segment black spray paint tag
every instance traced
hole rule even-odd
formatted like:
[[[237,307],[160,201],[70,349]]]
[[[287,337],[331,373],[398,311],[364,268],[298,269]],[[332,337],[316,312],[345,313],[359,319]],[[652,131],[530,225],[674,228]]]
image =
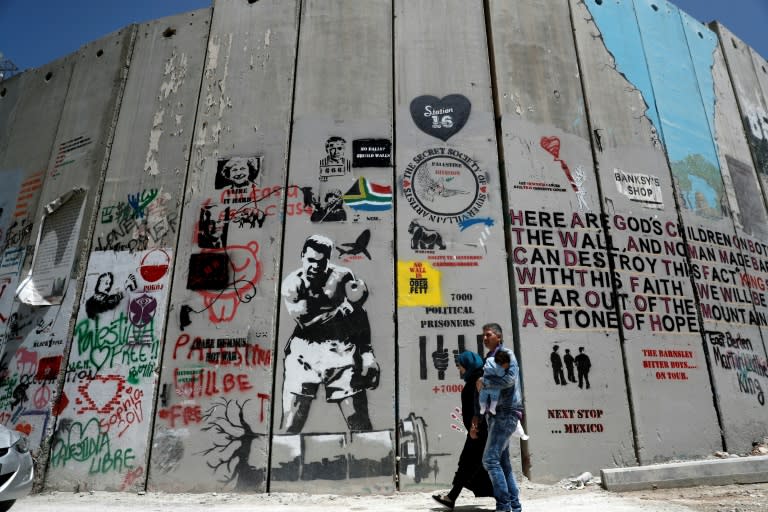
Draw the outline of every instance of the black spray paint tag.
[[[440,99],[434,96],[428,95],[420,96],[412,100],[410,107],[411,114],[415,123],[421,130],[430,135],[445,141],[463,128],[470,114],[471,104],[467,98],[460,94],[452,94]]]

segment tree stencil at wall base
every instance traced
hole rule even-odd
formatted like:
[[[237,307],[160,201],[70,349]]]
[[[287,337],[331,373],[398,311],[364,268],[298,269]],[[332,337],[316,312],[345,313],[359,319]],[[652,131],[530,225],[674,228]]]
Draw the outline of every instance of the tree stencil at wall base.
[[[242,402],[235,400],[228,400],[220,398],[213,402],[201,417],[207,424],[201,430],[210,434],[214,441],[211,447],[198,453],[208,458],[206,464],[218,476],[224,473],[221,483],[228,484],[235,482],[235,491],[246,491],[261,487],[265,479],[266,467],[256,467],[249,464],[253,443],[264,436],[255,432],[246,417],[246,406],[251,400],[247,399]]]

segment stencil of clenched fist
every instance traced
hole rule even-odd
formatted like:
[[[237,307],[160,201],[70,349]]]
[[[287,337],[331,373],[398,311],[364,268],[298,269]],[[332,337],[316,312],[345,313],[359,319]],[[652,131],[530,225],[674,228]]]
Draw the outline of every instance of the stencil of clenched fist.
[[[361,280],[353,280],[346,283],[345,288],[346,296],[348,301],[354,303],[358,302],[364,299],[367,293],[367,289],[365,283]]]

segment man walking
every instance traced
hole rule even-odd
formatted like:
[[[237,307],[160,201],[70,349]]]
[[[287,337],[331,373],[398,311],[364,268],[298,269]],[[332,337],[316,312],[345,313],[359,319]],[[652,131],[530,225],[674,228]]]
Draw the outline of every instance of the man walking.
[[[480,378],[477,382],[478,393],[482,387],[501,390],[496,409],[496,415],[488,415],[488,438],[483,456],[483,465],[487,471],[493,486],[497,512],[520,512],[522,508],[519,499],[519,492],[512,469],[509,452],[510,438],[522,416],[523,408],[519,380],[519,367],[513,352],[502,345],[502,329],[498,323],[488,323],[483,326],[483,342],[489,352],[485,358],[492,358],[500,350],[506,351],[510,357],[510,366],[501,383],[497,385]],[[474,438],[477,436],[477,426],[480,420],[479,403],[476,397],[475,404],[475,413],[469,435]]]

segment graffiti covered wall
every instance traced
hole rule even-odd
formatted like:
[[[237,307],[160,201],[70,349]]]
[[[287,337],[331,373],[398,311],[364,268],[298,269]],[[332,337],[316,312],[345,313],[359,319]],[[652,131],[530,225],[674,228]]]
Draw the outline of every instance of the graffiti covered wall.
[[[768,63],[719,23],[710,30],[665,0],[425,1],[216,0],[211,8],[124,28],[63,59],[0,83],[0,241],[0,421],[30,437],[40,486],[52,489],[374,493],[449,487],[465,435],[455,357],[466,350],[484,354],[481,325],[497,321],[520,362],[528,442],[512,441],[513,465],[535,481],[551,482],[589,470],[706,457],[718,449],[741,453],[766,434],[768,235],[765,187],[768,161]]]

